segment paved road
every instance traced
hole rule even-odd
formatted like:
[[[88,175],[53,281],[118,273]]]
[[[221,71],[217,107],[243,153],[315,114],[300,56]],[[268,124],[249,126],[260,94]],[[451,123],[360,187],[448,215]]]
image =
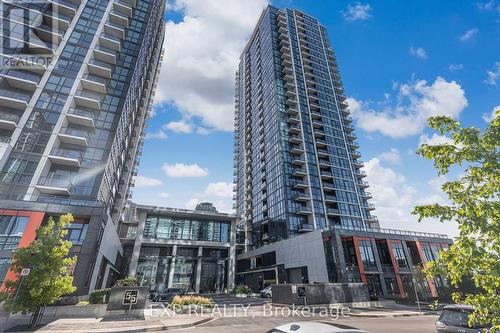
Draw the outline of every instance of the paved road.
[[[338,325],[342,328],[355,328],[365,330],[371,333],[394,333],[398,332],[409,333],[413,332],[417,333],[435,333],[434,324],[437,316],[427,315],[425,316],[386,318],[356,318],[352,317],[333,321],[330,320],[330,323]],[[297,321],[297,318],[250,318],[218,318],[194,328],[178,330],[169,330],[168,333],[232,333],[236,332],[241,333],[262,333],[266,332],[272,328],[288,322]]]

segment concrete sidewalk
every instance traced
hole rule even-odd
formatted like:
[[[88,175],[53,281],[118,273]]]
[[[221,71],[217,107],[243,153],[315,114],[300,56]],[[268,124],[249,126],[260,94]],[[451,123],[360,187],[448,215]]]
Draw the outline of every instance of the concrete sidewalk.
[[[212,320],[212,318],[206,318],[183,316],[177,316],[169,318],[144,320],[114,321],[103,321],[102,318],[80,318],[58,319],[45,324],[34,331],[39,332],[78,333],[89,332],[101,333],[110,332],[136,333],[143,332],[152,332],[159,331],[192,327]],[[26,324],[22,325],[18,325],[9,328],[6,332],[33,332],[28,330]]]
[[[350,316],[354,317],[375,318],[383,318],[404,317],[417,316],[432,315],[436,315],[436,312],[428,311],[422,311],[422,312],[407,310],[383,309],[379,309],[370,311],[366,311],[366,309],[351,309]]]

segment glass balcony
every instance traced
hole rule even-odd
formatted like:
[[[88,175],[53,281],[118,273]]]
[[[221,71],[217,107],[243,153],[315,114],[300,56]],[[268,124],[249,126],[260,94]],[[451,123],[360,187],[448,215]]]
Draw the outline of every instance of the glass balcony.
[[[113,4],[115,10],[128,16],[129,17],[133,16],[132,15],[132,8],[129,4],[123,3],[125,2],[115,0]]]
[[[68,166],[75,167],[80,167],[80,163],[83,156],[83,152],[76,150],[64,148],[54,148],[51,152],[48,157],[51,162],[55,164]]]
[[[121,50],[121,40],[117,37],[110,34],[104,33],[99,36],[99,44],[107,48],[120,52]]]
[[[67,117],[68,121],[73,124],[78,125],[89,127],[94,127],[94,123],[95,113],[90,111],[73,108],[72,108],[68,110]]]
[[[33,84],[35,89],[41,78],[41,75],[23,70],[17,69],[12,69],[11,67],[11,69],[5,72],[0,74],[8,79],[9,78],[16,80],[30,81]]]
[[[300,144],[302,142],[302,138],[299,136],[293,135],[289,137],[289,142],[295,144]]]
[[[97,45],[94,49],[94,56],[96,60],[101,61],[107,64],[116,64],[116,52],[113,50],[100,45]]]
[[[104,78],[111,78],[112,71],[112,67],[109,63],[96,59],[91,59],[88,64],[88,69],[90,74],[92,74],[103,77]],[[113,52],[113,57],[115,57],[114,54]],[[102,49],[103,47],[99,48]]]
[[[90,91],[84,90],[79,90],[75,92],[74,99],[76,103],[76,104],[84,107],[89,108],[96,110],[100,110],[100,105],[102,97],[102,95]]]
[[[127,27],[128,25],[128,17],[125,15],[121,13],[116,10],[112,10],[109,15],[109,20],[114,23],[117,24],[124,26],[122,27]]]
[[[377,216],[372,216],[374,215],[367,217],[366,216],[365,221],[366,221],[370,223],[378,223],[379,221]]]
[[[31,95],[28,94],[22,90],[18,89],[10,88],[0,88],[0,105],[11,108],[19,110],[25,110],[30,99],[31,99]]]
[[[14,114],[4,113],[0,113],[0,129],[7,130],[11,130],[11,131],[15,129],[20,118],[20,116]]]
[[[123,27],[123,26],[116,24],[112,22],[108,21],[105,25],[105,31],[109,34],[113,34],[111,35],[117,36],[123,39],[125,36],[125,31]]]
[[[51,173],[46,176],[40,178],[36,188],[40,193],[58,195],[69,195],[75,189],[69,177],[70,177],[68,174]]]
[[[340,215],[340,211],[338,209],[334,208],[327,208],[327,214],[330,215],[336,216]]]
[[[328,202],[337,202],[338,200],[336,196],[334,195],[324,195],[324,200]]]
[[[105,94],[106,93],[106,89],[107,81],[105,78],[95,75],[91,74],[84,74],[81,81],[82,85],[83,88],[89,90],[99,93]]]
[[[78,7],[74,4],[66,1],[64,0],[50,0],[55,8],[58,14],[60,13],[69,17],[74,17],[75,14]]]
[[[298,228],[298,232],[302,232],[300,233],[306,232],[310,232],[314,230],[314,226],[312,224],[302,223]]]
[[[303,177],[303,176],[307,175],[307,170],[304,168],[295,168],[293,171],[293,176]]]
[[[62,127],[58,135],[60,141],[65,143],[79,145],[83,146],[87,146],[88,140],[88,132],[84,130],[67,127]]]

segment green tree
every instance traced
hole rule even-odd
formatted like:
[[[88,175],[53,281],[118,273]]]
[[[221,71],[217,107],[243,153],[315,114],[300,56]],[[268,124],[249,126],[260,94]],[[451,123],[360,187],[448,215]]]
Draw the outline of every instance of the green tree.
[[[458,122],[448,117],[441,116],[430,118],[428,122],[430,127],[436,130],[442,135],[449,135],[453,142],[433,146],[422,144],[417,152],[424,157],[433,161],[439,175],[449,175],[450,168],[457,167],[458,178],[443,184],[442,189],[449,197],[450,205],[433,204],[415,207],[413,214],[418,215],[420,221],[425,218],[435,218],[444,223],[455,220],[458,224],[459,235],[447,251],[442,251],[438,259],[428,265],[426,270],[430,277],[440,274],[446,277],[455,288],[459,288],[461,281],[471,278],[477,291],[473,293],[458,289],[452,296],[455,302],[473,305],[475,310],[470,319],[470,324],[492,324],[495,329],[500,329],[500,204],[499,199],[500,185],[500,110],[485,130],[474,128],[462,128]]]
[[[33,313],[31,324],[33,328],[39,320],[40,310],[45,306],[60,300],[63,295],[73,293],[76,289],[73,285],[73,277],[68,274],[68,270],[75,264],[77,258],[68,256],[72,243],[64,239],[68,231],[64,228],[74,220],[71,214],[61,215],[57,223],[51,216],[46,224],[37,230],[36,238],[29,246],[15,250],[13,254],[13,263],[11,269],[17,276],[15,281],[10,280],[5,283],[5,290],[0,293],[0,299],[4,300],[6,310],[12,313],[21,312]],[[19,276],[23,268],[30,268],[30,274],[24,277]]]

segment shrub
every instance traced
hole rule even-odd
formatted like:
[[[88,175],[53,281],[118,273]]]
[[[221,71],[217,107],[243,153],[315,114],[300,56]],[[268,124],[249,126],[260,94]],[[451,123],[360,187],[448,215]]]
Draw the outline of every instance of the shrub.
[[[109,289],[100,289],[92,291],[89,295],[89,303],[92,304],[104,304],[108,303],[110,295],[111,289],[107,288]]]
[[[119,286],[123,287],[128,286],[138,286],[138,282],[136,278],[134,277],[127,277],[119,280],[117,280],[116,285]]]
[[[253,293],[252,289],[249,287],[245,285],[238,285],[233,289],[233,293],[236,294],[249,294]]]
[[[212,300],[208,298],[200,296],[193,296],[187,295],[189,296],[175,296],[172,301],[171,304],[174,309],[181,308],[182,306],[191,305],[197,305],[209,307],[213,306]]]

